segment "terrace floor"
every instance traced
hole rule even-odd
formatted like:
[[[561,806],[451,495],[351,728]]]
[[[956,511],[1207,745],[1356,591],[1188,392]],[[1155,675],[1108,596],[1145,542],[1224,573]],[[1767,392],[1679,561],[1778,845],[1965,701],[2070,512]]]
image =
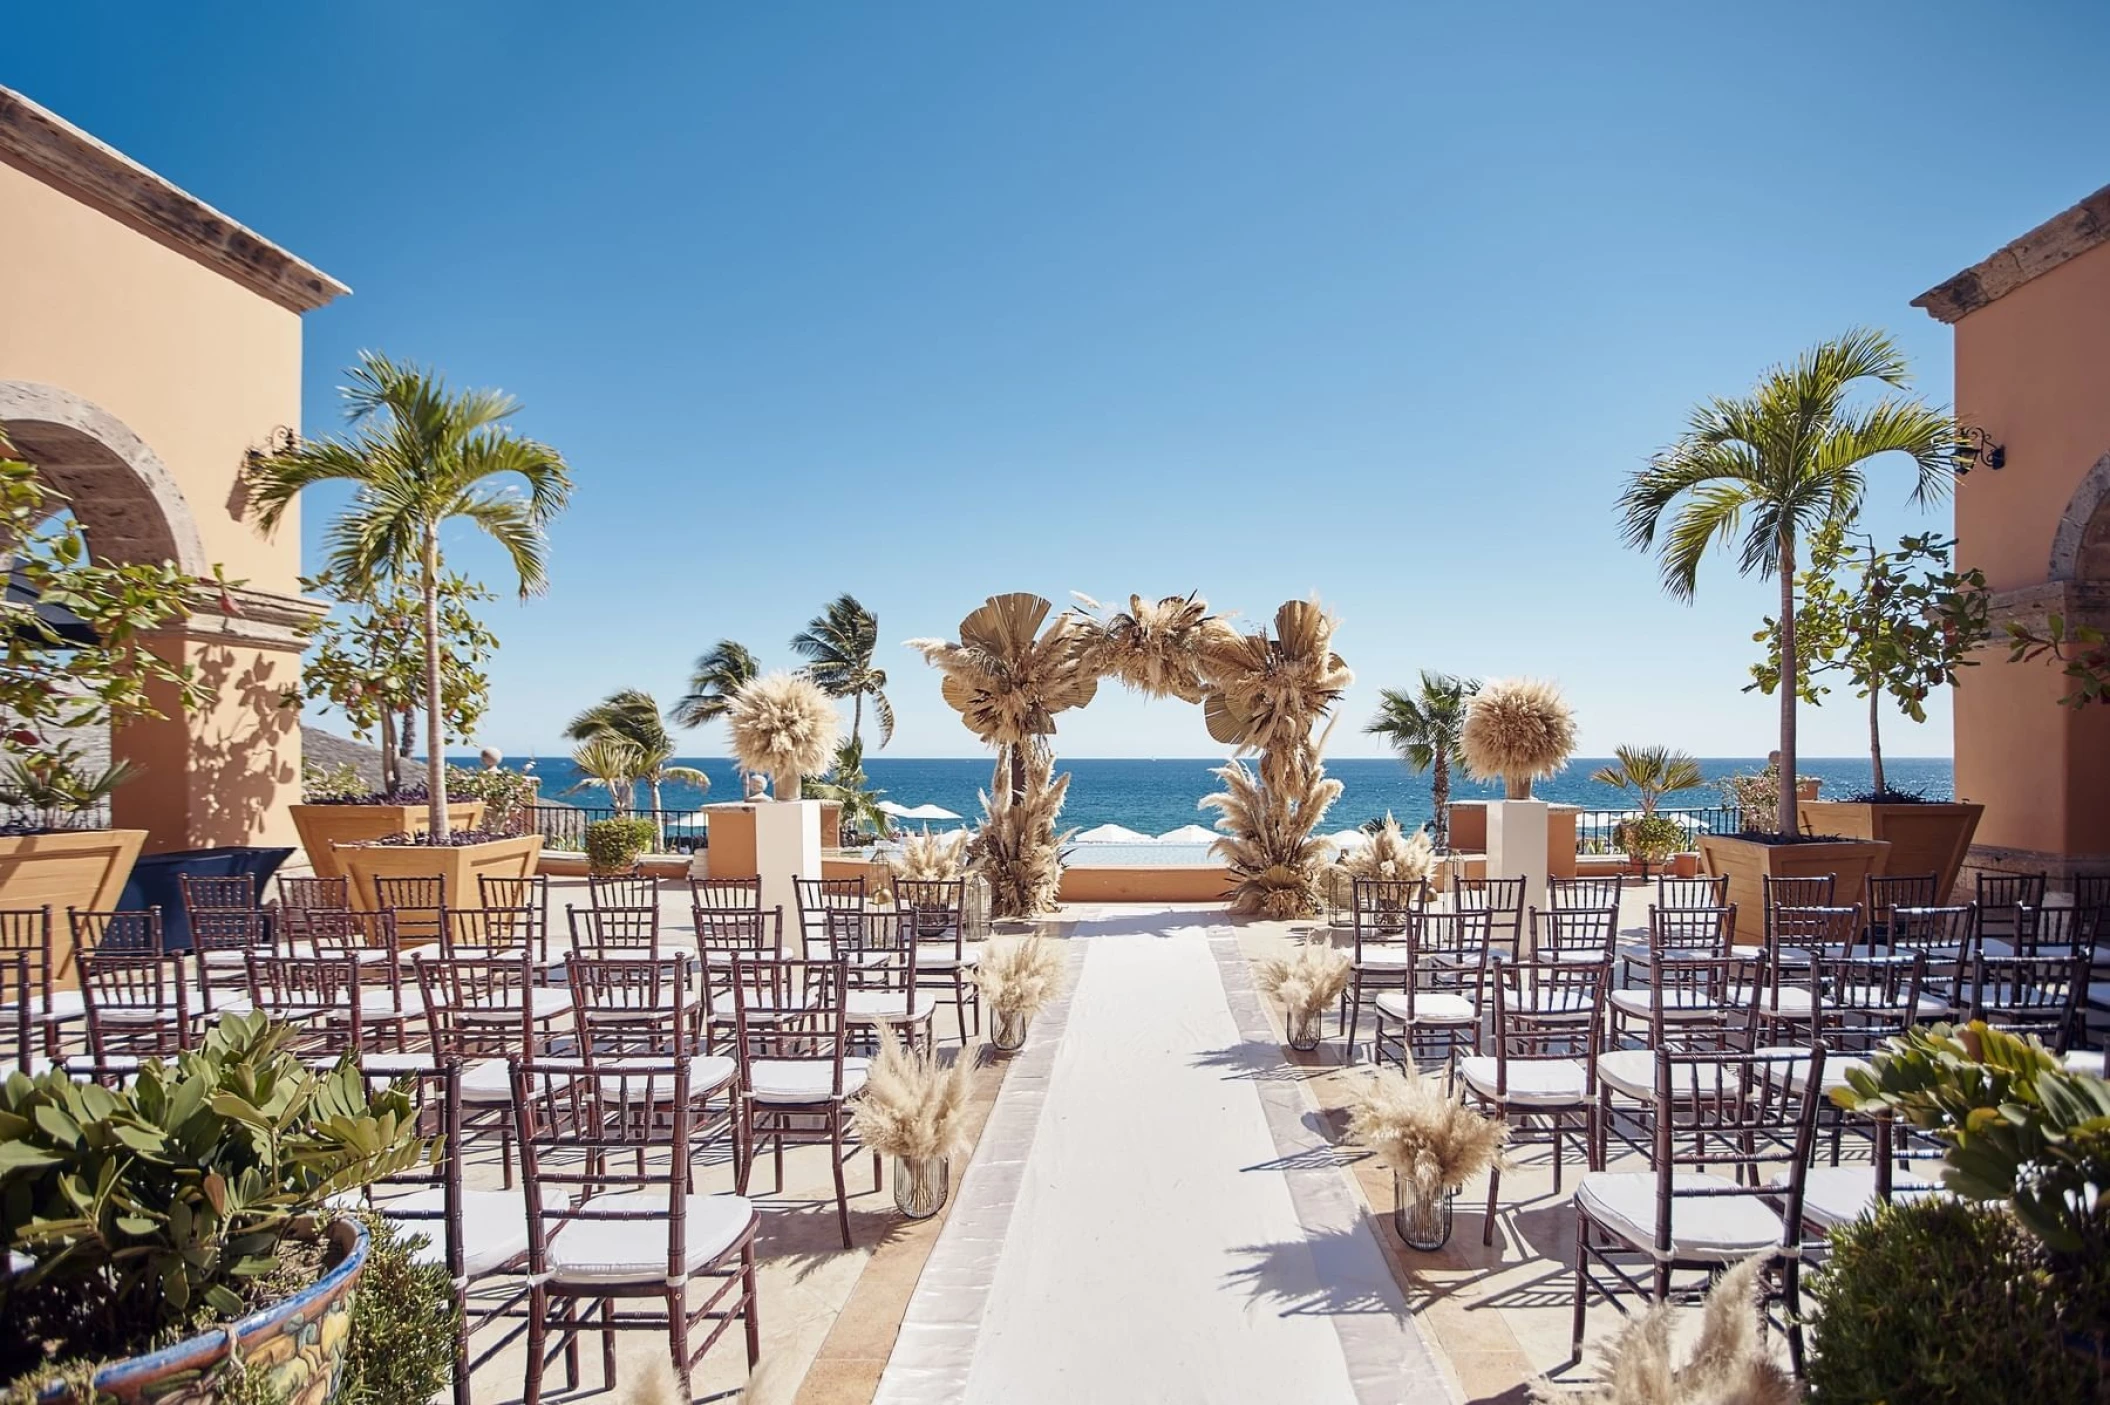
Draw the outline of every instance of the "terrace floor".
[[[1566,1191],[1553,1193],[1548,1150],[1522,1148],[1505,1172],[1493,1246],[1481,1246],[1485,1183],[1465,1186],[1450,1246],[1432,1255],[1405,1250],[1390,1230],[1391,1174],[1345,1138],[1345,1101],[1356,1077],[1334,1039],[1307,1055],[1281,1045],[1280,1012],[1252,988],[1251,962],[1302,938],[1311,925],[1233,920],[1218,907],[1123,905],[1068,908],[1038,928],[1073,944],[1066,994],[1036,1021],[1025,1051],[1003,1060],[972,1039],[978,1148],[955,1162],[952,1200],[934,1220],[905,1222],[862,1158],[850,1171],[853,1250],[839,1247],[826,1149],[792,1149],[781,1193],[759,1165],[750,1192],[760,1203],[762,1366],[750,1382],[736,1337],[717,1346],[696,1373],[697,1398],[763,1402],[1114,1401],[1523,1401],[1540,1373],[1581,1384],[1590,1369],[1567,1370],[1573,1228]],[[620,1343],[615,1391],[603,1394],[597,1343],[584,1341],[582,1395],[673,1405],[661,1338],[638,1333]],[[477,1405],[519,1400],[522,1366],[518,1346],[476,1374]],[[1599,1303],[1589,1313],[1593,1342],[1617,1328],[1619,1314]],[[666,893],[669,928],[687,930],[686,892]],[[941,1049],[961,1049],[949,1006],[936,1019]],[[709,1167],[700,1190],[731,1189],[730,1164]],[[561,1369],[552,1367],[546,1394],[563,1400]],[[554,904],[584,899],[559,879]],[[1623,926],[1644,921],[1638,894]]]

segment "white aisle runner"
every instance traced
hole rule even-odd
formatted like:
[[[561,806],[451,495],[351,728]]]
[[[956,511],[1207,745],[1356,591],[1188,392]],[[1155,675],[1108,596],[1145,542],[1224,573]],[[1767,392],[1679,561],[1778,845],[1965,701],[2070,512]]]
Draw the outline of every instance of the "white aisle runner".
[[[1450,1395],[1411,1322],[1351,1189],[1294,1081],[1273,1077],[1284,1065],[1228,931],[1190,925],[1191,916],[1167,911],[1143,921],[1131,910],[1110,922],[1079,924],[1082,970],[1065,1011],[1051,1011],[1008,1080],[949,1222],[917,1288],[876,1398],[883,1402],[1298,1402],[1446,1401]]]

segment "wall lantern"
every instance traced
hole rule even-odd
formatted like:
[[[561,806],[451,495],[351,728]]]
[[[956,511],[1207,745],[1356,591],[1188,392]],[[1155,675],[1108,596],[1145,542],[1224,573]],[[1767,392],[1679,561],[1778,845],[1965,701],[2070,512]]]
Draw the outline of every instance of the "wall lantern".
[[[1982,427],[1971,426],[1961,430],[1957,447],[1955,451],[1956,473],[1960,476],[1967,474],[1975,467],[1982,466],[1995,471],[2002,469],[2005,463],[2005,447],[1994,441]]]
[[[251,448],[244,453],[248,465],[252,470],[267,459],[290,453],[299,447],[300,435],[288,426],[280,425],[271,430],[262,448]]]

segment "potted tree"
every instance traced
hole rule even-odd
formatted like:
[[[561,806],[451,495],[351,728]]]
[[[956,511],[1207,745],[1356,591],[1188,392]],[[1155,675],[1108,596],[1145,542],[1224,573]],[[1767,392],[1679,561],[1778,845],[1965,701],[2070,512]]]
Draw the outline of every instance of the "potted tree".
[[[1915,504],[1942,498],[1953,484],[1954,424],[1945,414],[1902,392],[1911,383],[1907,363],[1887,334],[1862,328],[1820,344],[1787,365],[1773,367],[1743,397],[1711,399],[1693,410],[1684,433],[1632,476],[1619,502],[1625,541],[1640,550],[1661,549],[1663,583],[1673,598],[1691,600],[1701,562],[1715,544],[1736,545],[1742,572],[1775,579],[1781,596],[1777,632],[1782,676],[1801,678],[1795,585],[1802,541],[1829,523],[1851,519],[1864,497],[1866,465],[1876,457],[1900,453],[1913,462]],[[1731,900],[1738,904],[1740,935],[1751,941],[1763,920],[1762,877],[1829,873],[1837,876],[1840,901],[1858,901],[1869,873],[1883,871],[1889,843],[1802,832],[1795,786],[1781,785],[1773,832],[1701,836],[1701,856],[1708,873],[1728,875]],[[1779,689],[1779,773],[1796,775],[1796,688]],[[1872,404],[1848,404],[1855,391],[1872,384],[1882,389]]]
[[[0,651],[0,804],[8,811],[0,832],[0,908],[113,909],[148,836],[145,830],[110,828],[106,808],[111,795],[135,772],[130,764],[91,765],[71,734],[165,716],[165,705],[188,710],[209,705],[214,693],[190,668],[164,660],[146,646],[147,634],[185,616],[212,582],[193,580],[170,563],[117,565],[93,563],[79,525],[67,514],[51,520],[65,500],[42,484],[0,434],[0,540],[10,543]],[[60,952],[61,973],[70,966],[70,952]]]
[[[445,754],[445,646],[441,603],[445,576],[440,537],[443,524],[459,519],[472,523],[502,547],[512,565],[523,600],[547,588],[545,528],[567,502],[571,485],[566,463],[555,450],[515,432],[506,424],[520,407],[510,396],[491,390],[450,391],[439,374],[370,352],[351,370],[345,396],[351,431],[344,438],[307,440],[261,462],[251,476],[262,527],[273,531],[305,487],[320,482],[349,482],[354,498],[330,531],[329,572],[349,589],[367,593],[402,582],[419,600],[424,669],[423,698],[443,700],[426,708],[426,826],[379,843],[335,844],[332,850],[359,900],[370,905],[377,876],[446,876],[450,895],[462,891],[456,884],[479,873],[524,877],[534,872],[542,843],[540,835],[501,835],[454,827],[449,811]],[[525,484],[524,497],[506,482]]]
[[[346,608],[318,623],[303,670],[301,696],[342,714],[357,739],[378,742],[382,771],[379,789],[324,774],[305,779],[303,803],[290,808],[302,845],[319,877],[342,876],[334,846],[364,843],[425,828],[429,819],[428,783],[403,774],[404,721],[421,709],[427,684],[423,655],[403,646],[420,628],[423,601],[400,580],[385,580],[366,590],[353,588],[329,571],[303,581],[303,589]],[[442,650],[440,719],[448,742],[468,742],[489,705],[489,684],[485,668],[497,642],[474,608],[495,598],[488,590],[456,573],[446,573],[436,583]],[[458,793],[459,770],[449,775],[448,827],[474,830],[485,816],[484,800]]]
[[[1832,522],[1813,539],[1810,566],[1799,579],[1796,632],[1801,644],[1797,686],[1804,701],[1816,704],[1829,692],[1822,679],[1840,674],[1867,704],[1872,780],[1869,790],[1837,800],[1803,799],[1798,807],[1805,833],[1829,833],[1892,844],[1887,871],[1901,875],[1935,874],[1941,900],[1947,901],[1984,808],[1968,801],[1937,801],[1886,784],[1881,729],[1881,704],[1887,697],[1912,721],[1925,722],[1925,701],[1934,688],[1952,686],[1974,650],[1989,637],[1988,596],[1982,573],[1951,568],[1952,541],[1930,534],[1903,537],[1894,551],[1881,551],[1870,537],[1849,533],[1844,522]],[[1778,623],[1770,618],[1757,638],[1769,645],[1769,658],[1753,667],[1753,688],[1771,695],[1781,683]]]
[[[1598,769],[1590,775],[1593,782],[1634,793],[1639,813],[1621,820],[1613,829],[1613,842],[1647,875],[1650,864],[1661,865],[1682,848],[1690,836],[1686,828],[1670,817],[1657,814],[1663,796],[1700,787],[1705,781],[1698,762],[1688,754],[1660,746],[1636,747],[1623,745],[1615,748],[1615,763]]]

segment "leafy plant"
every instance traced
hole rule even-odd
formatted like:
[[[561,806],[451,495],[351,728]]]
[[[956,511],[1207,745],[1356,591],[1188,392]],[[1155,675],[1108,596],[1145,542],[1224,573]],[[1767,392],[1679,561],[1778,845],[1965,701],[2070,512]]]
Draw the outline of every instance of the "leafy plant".
[[[640,857],[650,850],[655,841],[655,827],[652,821],[641,817],[618,817],[594,821],[584,828],[584,842],[590,871],[597,875],[625,874],[634,870]]]
[[[2010,650],[2010,662],[2035,661],[2048,658],[2061,664],[2063,673],[2073,684],[2061,698],[2060,704],[2077,708],[2094,703],[2110,703],[2110,646],[2101,630],[2076,622],[2069,625],[2061,614],[2050,614],[2042,630],[2016,620],[2006,625]]]
[[[1780,772],[1777,764],[1769,763],[1758,772],[1735,775],[1722,779],[1720,788],[1726,803],[1739,811],[1740,828],[1747,833],[1773,833],[1778,819],[1778,804],[1780,788]],[[1797,784],[1816,783],[1817,777],[1797,776]]]
[[[497,543],[510,560],[523,600],[547,588],[545,527],[566,504],[571,486],[567,466],[555,450],[513,432],[506,423],[520,408],[510,396],[491,390],[451,391],[438,373],[364,352],[343,393],[352,432],[346,438],[303,441],[288,452],[267,458],[252,470],[250,484],[263,530],[274,531],[305,487],[324,482],[348,482],[355,490],[350,506],[328,530],[329,574],[353,592],[370,593],[392,582],[409,582],[421,607],[426,698],[446,698],[440,599],[444,571],[439,532],[445,522],[464,517]],[[426,709],[427,779],[431,833],[444,838],[448,830],[443,706]],[[526,497],[498,479],[524,482]]]
[[[424,705],[427,683],[423,657],[408,645],[421,629],[423,606],[419,596],[397,580],[386,580],[364,589],[350,587],[330,572],[302,580],[303,590],[332,600],[345,608],[318,623],[302,668],[303,696],[340,711],[359,740],[379,739],[384,793],[401,788],[399,741],[408,743],[407,718]],[[446,741],[469,743],[489,706],[489,679],[485,670],[498,639],[479,619],[475,607],[496,599],[490,591],[453,572],[436,582],[436,600],[441,638],[441,724]],[[397,736],[398,718],[404,719],[407,735]]]
[[[2110,1244],[2110,1081],[2069,1070],[2040,1045],[1974,1021],[1958,1029],[1945,1025],[1915,1027],[1872,1056],[1870,1069],[1848,1068],[1847,1085],[1831,1094],[1840,1106],[1865,1111],[1888,1109],[1945,1143],[1944,1185],[1968,1199],[2009,1201],[2021,1222],[2059,1253],[2103,1252]]]
[[[836,802],[841,808],[842,829],[858,835],[880,836],[888,831],[888,815],[879,807],[887,792],[872,787],[862,765],[863,745],[854,735],[838,744],[832,766],[825,780],[802,782],[802,793],[816,798]],[[837,836],[849,843],[847,836]]]
[[[1643,865],[1660,864],[1687,845],[1689,837],[1685,828],[1666,815],[1645,815],[1640,818],[1622,821],[1615,825],[1612,836],[1614,844],[1632,860]]]
[[[1880,455],[1899,452],[1913,460],[1915,505],[1940,499],[1953,485],[1954,425],[1945,414],[1902,392],[1910,382],[1906,360],[1888,334],[1864,328],[1818,344],[1789,364],[1770,368],[1747,395],[1711,398],[1692,410],[1684,434],[1631,477],[1619,503],[1625,542],[1640,551],[1660,549],[1663,586],[1676,600],[1692,599],[1701,563],[1715,544],[1736,546],[1740,574],[1776,580],[1780,595],[1778,632],[1782,675],[1801,678],[1795,585],[1800,541],[1831,523],[1852,521],[1866,494],[1866,464]],[[1797,767],[1796,690],[1780,692],[1780,769],[1791,776]],[[1778,793],[1774,826],[1784,836],[1797,833],[1795,790],[1784,786]],[[1849,406],[1849,396],[1869,383],[1882,389],[1873,403]]]
[[[55,1343],[55,1357],[123,1355],[165,1329],[190,1324],[202,1313],[226,1319],[251,1307],[243,1289],[274,1270],[286,1235],[328,1213],[334,1198],[414,1164],[425,1155],[408,1095],[393,1090],[369,1097],[356,1067],[315,1074],[289,1050],[289,1031],[260,1013],[222,1016],[198,1050],[144,1063],[132,1088],[110,1089],[51,1070],[34,1079],[17,1073],[0,1086],[0,1244],[30,1259],[26,1271],[0,1279],[0,1370],[11,1376],[42,1362],[42,1343]]]
[[[1431,772],[1431,794],[1435,826],[1434,841],[1437,848],[1447,852],[1451,767],[1461,761],[1462,734],[1467,707],[1481,686],[1480,680],[1422,671],[1417,695],[1391,689],[1380,690],[1380,711],[1363,731],[1384,737],[1413,772]]]
[[[86,768],[79,748],[63,740],[40,752],[0,755],[0,804],[15,814],[12,823],[32,831],[55,831],[76,828],[93,820],[112,794],[137,771],[129,761],[119,760],[98,771]]]
[[[1815,705],[1830,691],[1819,681],[1825,674],[1842,673],[1867,704],[1874,791],[1886,793],[1880,726],[1880,703],[1886,695],[1914,722],[1925,722],[1925,701],[1934,689],[1956,684],[1958,670],[1971,664],[1970,654],[1986,640],[1989,595],[1982,572],[1951,569],[1952,540],[1929,534],[1903,537],[1893,552],[1878,551],[1872,538],[1848,533],[1845,521],[1827,522],[1812,539],[1810,566],[1797,576],[1798,695]],[[1746,688],[1773,695],[1781,679],[1780,630],[1771,616],[1753,637],[1768,647],[1768,659],[1752,667],[1753,683]]]
[[[448,785],[450,796],[465,800],[483,800],[485,805],[482,827],[513,833],[526,831],[529,811],[538,798],[539,788],[536,777],[499,767],[470,769],[450,767]]]
[[[1806,1280],[1814,1333],[1807,1371],[1812,1396],[1827,1405],[1972,1405],[1994,1401],[2026,1401],[2033,1405],[2095,1405],[2110,1396],[2103,1360],[2110,1349],[2110,1260],[2099,1254],[2060,1260],[2004,1209],[1941,1196],[1914,1196],[1880,1207],[1870,1216],[1831,1231],[1827,1263]]]
[[[32,465],[16,460],[0,426],[0,541],[8,542],[8,565],[44,606],[65,609],[79,618],[94,642],[66,638],[28,602],[0,601],[0,751],[32,762],[31,785],[79,791],[85,778],[79,774],[78,756],[52,733],[165,718],[164,706],[188,712],[208,706],[216,693],[189,666],[168,662],[145,646],[147,634],[189,614],[209,590],[219,590],[223,609],[234,610],[230,581],[196,581],[169,563],[114,565],[93,563],[80,525],[69,515],[45,525],[66,500],[39,481]],[[66,800],[52,807],[63,822]]]

